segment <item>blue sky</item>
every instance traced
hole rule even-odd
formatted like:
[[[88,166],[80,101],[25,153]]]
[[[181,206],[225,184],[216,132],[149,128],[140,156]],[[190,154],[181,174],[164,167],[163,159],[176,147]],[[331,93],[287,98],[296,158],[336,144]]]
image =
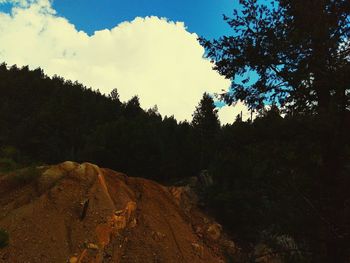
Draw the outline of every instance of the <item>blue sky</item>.
[[[161,0],[57,0],[53,2],[54,9],[62,16],[66,18],[79,29],[91,34],[95,31],[106,28],[111,28],[124,21],[130,21],[137,17],[154,16],[165,17],[173,21],[180,21],[185,22],[189,32],[194,32],[201,36],[209,38],[215,38],[220,36],[229,32],[229,26],[222,20],[222,14],[231,14],[233,8],[238,6],[238,0],[175,0],[171,1]]]
[[[82,30],[91,35],[97,30],[108,28],[113,28],[121,22],[130,21],[137,17],[155,16],[168,18],[168,20],[185,22],[189,32],[198,34],[207,38],[217,38],[225,34],[230,34],[230,27],[223,21],[222,14],[230,15],[235,8],[239,8],[239,0],[175,0],[171,1],[159,0],[52,0],[52,5],[59,15],[68,19],[78,30]],[[8,3],[0,4],[0,11],[9,13],[13,4]]]

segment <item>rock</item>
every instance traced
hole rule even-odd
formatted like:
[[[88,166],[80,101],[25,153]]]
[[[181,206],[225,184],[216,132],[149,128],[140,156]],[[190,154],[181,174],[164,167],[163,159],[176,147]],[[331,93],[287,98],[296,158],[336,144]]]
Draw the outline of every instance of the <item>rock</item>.
[[[208,227],[208,228],[207,232],[209,237],[214,240],[218,240],[219,239],[221,235],[222,229],[221,225],[220,225],[216,223],[213,224]]]
[[[122,215],[118,216],[115,215],[114,218],[114,226],[116,229],[117,230],[121,230],[126,228],[126,222],[127,224],[125,216]]]
[[[157,241],[161,241],[164,237],[165,239],[166,234],[165,236],[163,233],[156,231],[152,231],[152,235],[151,233],[153,240]]]
[[[98,250],[99,248],[96,244],[92,243],[88,243],[86,247],[89,249],[94,250]]]
[[[41,193],[43,193],[50,188],[55,185],[55,183],[66,175],[66,173],[59,165],[57,166],[53,166],[49,168],[43,173],[42,174],[38,180],[37,184],[38,186],[38,191]]]
[[[71,171],[77,167],[78,165],[77,163],[70,161],[66,161],[62,163],[59,166],[63,169],[68,172]]]
[[[131,222],[130,221],[129,227],[132,228],[136,227],[137,223],[137,221],[135,217]]]
[[[126,208],[125,208],[127,219],[127,221],[129,221],[131,217],[132,214],[136,211],[137,205],[135,202],[130,201],[129,203],[128,201]]]
[[[192,243],[192,247],[196,255],[200,256],[202,258],[204,254],[204,250],[203,246],[202,246],[197,243]]]
[[[75,256],[74,256],[69,259],[69,263],[77,263],[78,262],[78,258]]]
[[[118,216],[122,214],[123,212],[123,210],[118,210],[113,213]]]
[[[203,230],[200,226],[196,226],[198,227],[195,227],[195,230],[194,228],[196,235],[200,238],[204,237],[203,236]]]
[[[136,226],[136,220],[134,217],[132,220],[132,215],[133,215],[137,207],[137,205],[135,202],[129,201],[126,206],[125,209],[116,211],[114,213],[114,218],[113,216],[114,224],[114,228],[115,226],[116,230],[120,230],[125,229],[128,225],[132,228]]]

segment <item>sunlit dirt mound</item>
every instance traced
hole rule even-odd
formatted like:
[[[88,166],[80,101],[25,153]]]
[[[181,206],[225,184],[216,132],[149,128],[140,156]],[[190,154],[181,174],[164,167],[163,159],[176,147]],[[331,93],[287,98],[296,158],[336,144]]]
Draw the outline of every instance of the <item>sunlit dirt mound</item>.
[[[20,170],[0,176],[0,227],[9,233],[9,245],[0,250],[0,262],[48,262],[52,263],[77,262],[227,262],[228,256],[232,258],[236,252],[234,243],[225,238],[220,225],[199,211],[195,205],[195,196],[186,188],[165,187],[148,180],[137,178],[130,178],[122,174],[87,163],[79,164],[71,162],[66,162],[58,165]]]

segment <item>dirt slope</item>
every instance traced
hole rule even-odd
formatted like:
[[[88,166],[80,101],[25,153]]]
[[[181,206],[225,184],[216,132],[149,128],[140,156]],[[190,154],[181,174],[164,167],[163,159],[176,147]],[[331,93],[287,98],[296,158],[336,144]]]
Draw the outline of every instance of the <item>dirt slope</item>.
[[[0,262],[48,262],[52,263],[79,262],[226,262],[225,255],[235,253],[234,244],[225,238],[221,231],[221,227],[199,211],[192,202],[193,198],[187,188],[168,188],[148,180],[137,178],[130,178],[122,174],[87,163],[79,164],[71,162],[66,162],[55,166],[40,167],[38,172],[19,171],[0,177],[0,228],[6,229],[10,236],[10,246],[0,250]]]

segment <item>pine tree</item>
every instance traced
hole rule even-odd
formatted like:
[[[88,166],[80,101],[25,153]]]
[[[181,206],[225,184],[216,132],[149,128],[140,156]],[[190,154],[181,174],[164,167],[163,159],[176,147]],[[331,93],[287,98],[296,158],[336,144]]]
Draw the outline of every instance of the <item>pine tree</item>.
[[[202,133],[203,134],[212,135],[216,133],[219,129],[220,127],[220,123],[219,121],[216,107],[212,98],[208,93],[204,93],[202,98],[200,102],[192,116],[193,116],[192,124],[195,128],[199,129]]]
[[[200,153],[199,158],[199,162],[201,169],[207,169],[210,163],[215,155],[216,137],[220,128],[220,124],[216,108],[214,102],[212,98],[208,93],[204,93],[202,98],[193,115],[192,125],[194,128],[198,136],[197,139]]]
[[[110,93],[108,97],[112,100],[115,101],[120,102],[120,96],[117,89],[115,87]]]
[[[139,97],[137,96],[133,96],[130,100],[125,103],[125,115],[128,117],[132,117],[132,118],[137,116],[142,113],[142,110],[140,104]]]

